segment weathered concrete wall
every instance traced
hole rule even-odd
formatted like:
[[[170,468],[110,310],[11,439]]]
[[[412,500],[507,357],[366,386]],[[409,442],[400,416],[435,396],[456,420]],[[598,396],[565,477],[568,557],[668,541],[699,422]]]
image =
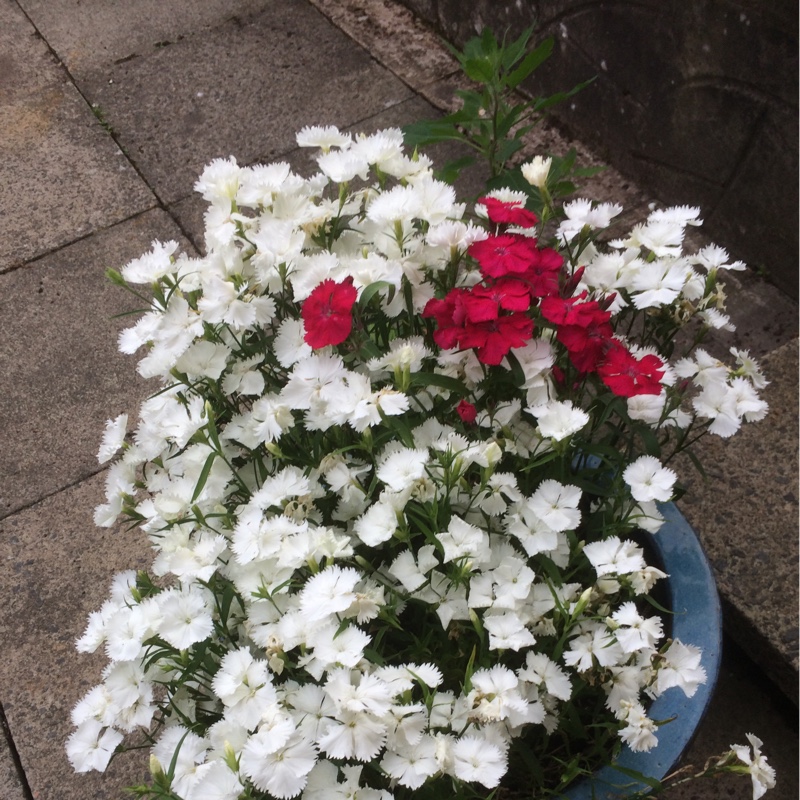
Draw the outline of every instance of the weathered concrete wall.
[[[499,37],[507,31],[510,37],[536,21],[538,39],[551,35],[558,41],[556,51],[525,88],[535,94],[550,94],[596,75],[596,82],[554,113],[572,134],[595,147],[600,156],[666,202],[702,206],[708,234],[796,298],[798,285],[798,4],[789,0],[424,0],[400,0],[459,46],[488,24]]]

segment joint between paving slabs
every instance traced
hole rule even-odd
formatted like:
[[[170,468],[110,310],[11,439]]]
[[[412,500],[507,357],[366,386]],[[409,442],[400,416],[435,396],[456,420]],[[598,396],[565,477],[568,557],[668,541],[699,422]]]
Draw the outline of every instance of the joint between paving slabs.
[[[0,726],[2,729],[2,735],[14,766],[25,800],[34,800],[33,794],[31,789],[27,782],[25,772],[18,752],[14,743],[13,739],[2,704],[0,704]]]

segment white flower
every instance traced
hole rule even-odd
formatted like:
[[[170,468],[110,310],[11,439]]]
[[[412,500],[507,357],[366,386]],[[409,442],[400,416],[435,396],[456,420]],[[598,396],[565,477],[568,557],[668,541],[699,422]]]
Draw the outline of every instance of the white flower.
[[[489,649],[494,650],[511,650],[518,651],[523,648],[532,646],[536,641],[532,633],[526,628],[524,623],[516,613],[508,611],[499,614],[485,615],[483,622],[484,626],[489,633]]]
[[[750,357],[749,351],[737,349],[733,346],[730,350],[731,354],[735,356],[738,367],[737,373],[749,379],[756,389],[760,389],[765,388],[768,383],[765,379],[757,362]]]
[[[648,220],[656,222],[668,222],[675,223],[682,226],[689,225],[698,226],[702,224],[702,220],[699,219],[700,207],[682,206],[676,206],[663,209],[654,209],[649,215]]]
[[[384,745],[387,733],[387,726],[380,720],[366,713],[342,712],[335,721],[329,725],[327,731],[319,740],[320,750],[326,753],[332,758],[354,758],[365,763],[374,759]]]
[[[570,641],[570,648],[563,656],[564,662],[582,672],[589,670],[595,662],[604,667],[616,666],[624,660],[622,648],[607,629],[600,625],[587,623],[585,632],[581,633]]]
[[[207,638],[213,630],[213,623],[206,596],[197,588],[191,586],[183,590],[171,589],[157,596],[159,608],[162,616],[158,634],[180,651],[186,649],[191,645]]]
[[[749,747],[740,745],[731,745],[732,750],[740,761],[747,766],[752,779],[753,795],[753,800],[758,800],[770,789],[776,785],[776,774],[774,769],[768,764],[765,756],[761,753],[760,749],[763,743],[760,739],[751,733],[747,733],[746,736],[752,748],[752,757]]]
[[[624,575],[644,569],[645,563],[641,549],[632,542],[628,541],[621,541],[616,535],[604,540],[588,544],[584,548],[584,553],[592,564],[599,577],[610,574]]]
[[[196,342],[187,349],[176,362],[175,368],[191,376],[208,377],[218,381],[227,364],[227,360],[231,352],[227,345],[202,340]]]
[[[632,497],[639,502],[645,502],[654,500],[664,502],[668,501],[672,498],[673,487],[677,479],[677,475],[673,470],[663,467],[658,459],[652,456],[643,455],[623,470],[623,479],[630,488]]]
[[[330,151],[319,157],[317,161],[321,171],[336,183],[342,183],[351,182],[356,176],[366,181],[369,168],[369,163],[352,150],[345,151]]]
[[[92,770],[104,772],[114,752],[124,739],[123,735],[112,728],[108,728],[94,719],[88,719],[79,725],[69,738],[66,746],[67,754],[74,770],[78,772],[86,772]]]
[[[684,692],[687,697],[692,697],[696,692],[698,685],[706,683],[707,678],[706,671],[701,665],[701,650],[693,645],[686,645],[676,639],[670,646],[664,655],[665,663],[658,671],[654,691],[658,696],[669,688],[679,686]]]
[[[165,771],[173,766],[171,788],[177,795],[185,797],[192,791],[199,778],[198,768],[206,760],[207,743],[199,736],[189,731],[180,724],[166,728],[152,750],[152,754]]]
[[[709,272],[711,272],[721,269],[727,269],[741,271],[746,269],[746,265],[740,261],[729,263],[730,256],[725,249],[713,244],[703,248],[691,259],[693,263],[700,265]]]
[[[451,520],[446,531],[439,534],[438,538],[444,550],[444,563],[460,559],[467,558],[481,561],[489,555],[489,540],[485,531],[454,516]]]
[[[554,531],[559,532],[573,529],[577,527],[580,521],[581,515],[578,505],[581,495],[581,491],[577,486],[565,485],[549,478],[541,483],[530,499],[530,507],[538,517],[542,521]]]
[[[634,306],[638,309],[668,305],[677,299],[692,273],[690,267],[684,261],[663,259],[648,263],[643,262],[638,270],[634,273],[630,287]]]
[[[151,284],[165,275],[172,273],[175,268],[172,255],[178,248],[178,244],[175,240],[164,243],[154,240],[151,251],[133,260],[122,269],[121,273],[126,282],[141,284]]]
[[[300,607],[302,612],[310,621],[321,621],[330,615],[345,611],[357,599],[353,589],[362,577],[358,570],[350,567],[344,568],[332,565],[308,580],[300,596]]]
[[[191,794],[192,800],[237,800],[243,791],[244,787],[237,774],[233,772],[223,760],[215,760],[200,765],[197,769],[197,780],[192,789]]]
[[[457,778],[467,782],[477,782],[488,788],[493,788],[499,785],[501,778],[505,774],[507,767],[506,755],[500,748],[480,736],[462,736],[452,746],[453,772]]]
[[[226,716],[249,729],[255,728],[268,708],[276,702],[276,696],[265,661],[255,660],[247,647],[227,652],[212,682],[212,687],[226,708]]]
[[[624,652],[629,653],[645,649],[653,649],[656,643],[663,635],[663,627],[660,618],[656,617],[645,618],[640,615],[633,602],[625,602],[611,616],[612,620],[621,627],[615,628],[614,635]]]
[[[376,474],[377,478],[395,492],[400,492],[408,488],[415,481],[426,475],[425,468],[429,460],[428,450],[403,448],[387,454],[381,458]]]
[[[692,399],[692,403],[698,416],[712,420],[708,431],[723,438],[728,438],[738,431],[741,426],[741,417],[737,414],[736,403],[736,396],[726,384],[710,384],[704,388],[700,395]]]
[[[621,705],[625,713],[624,719],[628,724],[619,731],[620,738],[634,751],[648,751],[658,744],[655,734],[656,726],[654,722],[647,717],[643,707],[637,702],[622,701]]]
[[[315,147],[320,148],[325,152],[329,151],[332,147],[346,148],[351,144],[351,138],[350,134],[342,133],[334,126],[305,126],[296,136],[296,142],[299,147]]]
[[[111,459],[122,446],[126,435],[128,418],[127,414],[121,414],[113,420],[108,420],[101,444],[97,456],[98,462],[102,464]]]
[[[590,229],[605,228],[609,226],[611,219],[621,213],[622,208],[619,204],[605,203],[594,205],[591,200],[582,199],[563,204],[563,210],[566,216],[565,220],[561,222],[556,233],[558,239],[567,242],[574,238],[586,227]]]
[[[364,544],[374,547],[390,539],[396,531],[398,526],[397,513],[391,503],[377,502],[370,506],[364,514],[355,522],[354,531]]]
[[[538,432],[542,437],[560,441],[576,433],[586,426],[590,420],[589,415],[581,409],[574,406],[572,402],[568,401],[554,401],[542,406],[529,407],[527,411],[537,418]]]
[[[387,750],[381,761],[381,768],[401,785],[413,789],[417,789],[423,785],[428,778],[439,772],[439,764],[436,757],[437,749],[437,742],[431,735],[425,735],[415,745],[405,748],[398,748],[393,751]]]
[[[274,751],[266,744],[260,740],[257,734],[250,738],[241,755],[241,771],[251,779],[256,788],[282,800],[298,796],[306,784],[307,777],[317,761],[317,752],[314,745],[297,734],[291,737],[285,745]]]
[[[194,186],[195,191],[201,193],[204,199],[211,203],[230,208],[231,201],[236,197],[241,177],[244,169],[238,166],[235,158],[231,156],[227,159],[215,159],[207,166]]]
[[[522,174],[526,181],[533,186],[541,189],[546,185],[547,179],[552,163],[552,158],[548,157],[547,158],[537,155],[529,162],[522,165],[521,170]]]
[[[517,673],[520,679],[538,686],[544,685],[548,693],[562,700],[567,700],[571,697],[572,691],[571,682],[564,670],[543,653],[527,652],[525,666],[519,669]]]
[[[473,710],[483,721],[488,722],[506,719],[514,712],[525,713],[528,705],[527,701],[523,699],[518,690],[519,681],[517,676],[509,669],[497,663],[492,668],[476,670],[471,677],[472,690],[469,694],[467,699]]]

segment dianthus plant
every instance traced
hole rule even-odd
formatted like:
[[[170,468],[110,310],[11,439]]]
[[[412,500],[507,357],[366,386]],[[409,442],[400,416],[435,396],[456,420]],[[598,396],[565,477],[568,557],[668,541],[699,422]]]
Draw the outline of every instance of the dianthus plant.
[[[683,254],[684,228],[699,224],[696,208],[662,209],[621,237],[599,244],[620,207],[580,200],[557,207],[547,192],[548,160],[536,159],[522,169],[547,205],[542,225],[519,192],[495,191],[468,212],[450,185],[434,180],[428,158],[406,155],[398,130],[352,138],[328,127],[300,132],[298,144],[319,149],[314,175],[300,178],[284,163],[244,168],[229,160],[209,164],[196,186],[207,201],[205,257],[179,256],[176,242],[158,243],[115,276],[146,299],[150,309],[119,338],[122,352],[144,351],[137,371],[158,384],[130,437],[125,415],[109,423],[98,457],[107,462],[107,502],[96,509],[97,524],[140,526],[156,553],[149,573],[121,573],[77,644],[82,652],[104,647],[110,661],[101,680],[75,707],[68,754],[76,771],[104,770],[113,754],[129,747],[151,746],[151,783],[133,790],[140,796],[190,800],[485,797],[506,780],[549,792],[625,746],[644,751],[657,745],[657,726],[647,715],[647,700],[666,691],[692,693],[706,677],[696,643],[673,640],[645,599],[663,573],[648,563],[633,530],[655,533],[663,522],[656,503],[674,497],[676,477],[667,459],[706,432],[724,436],[765,414],[760,370],[744,351],[728,367],[692,345],[708,327],[726,327],[719,273],[733,265],[718,246]]]

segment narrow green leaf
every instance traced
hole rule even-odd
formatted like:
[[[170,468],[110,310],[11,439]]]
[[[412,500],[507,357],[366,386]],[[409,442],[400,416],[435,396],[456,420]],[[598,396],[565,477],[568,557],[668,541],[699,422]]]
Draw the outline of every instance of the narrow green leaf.
[[[195,503],[202,492],[207,480],[214,462],[218,454],[214,451],[212,451],[207,458],[201,471],[190,502],[190,506]]]
[[[419,372],[411,373],[410,380],[411,385],[434,386],[445,389],[459,396],[466,396],[470,390],[458,379],[436,373]]]
[[[545,40],[527,55],[522,62],[519,67],[509,74],[506,80],[506,85],[511,89],[515,88],[524,80],[550,56],[552,52],[555,40],[551,37]]]
[[[641,782],[654,789],[659,790],[663,789],[662,783],[658,780],[652,777],[644,775],[644,774],[633,769],[623,767],[617,764],[614,764],[614,769],[631,778]]]
[[[532,25],[524,30],[516,41],[504,45],[501,49],[501,65],[506,71],[511,70],[514,65],[523,57],[528,46],[529,41],[534,29]]]

